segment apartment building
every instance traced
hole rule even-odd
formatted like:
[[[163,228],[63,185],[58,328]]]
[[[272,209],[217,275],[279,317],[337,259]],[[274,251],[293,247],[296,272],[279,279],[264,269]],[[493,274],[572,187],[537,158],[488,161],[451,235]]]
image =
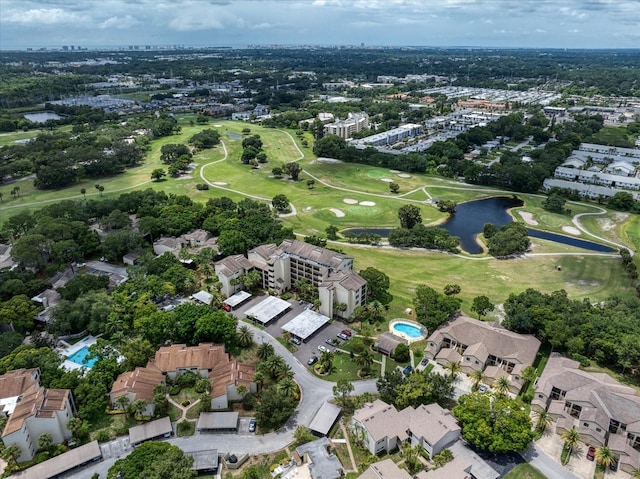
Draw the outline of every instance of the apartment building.
[[[344,139],[350,138],[352,134],[369,128],[369,117],[365,112],[353,113],[349,112],[347,119],[329,123],[324,126],[324,134],[326,135],[330,134],[339,136]]]
[[[216,263],[215,268],[222,286],[222,293],[229,296],[242,289],[241,276],[253,270],[257,271],[262,275],[262,288],[275,290],[279,294],[286,292],[299,280],[305,279],[318,288],[321,303],[320,312],[329,317],[339,316],[345,318],[350,317],[356,307],[366,304],[366,281],[353,271],[353,258],[349,256],[296,240],[283,240],[279,246],[274,244],[261,245],[249,251],[247,259],[241,255],[230,256]],[[334,307],[338,304],[344,304],[346,309]]]

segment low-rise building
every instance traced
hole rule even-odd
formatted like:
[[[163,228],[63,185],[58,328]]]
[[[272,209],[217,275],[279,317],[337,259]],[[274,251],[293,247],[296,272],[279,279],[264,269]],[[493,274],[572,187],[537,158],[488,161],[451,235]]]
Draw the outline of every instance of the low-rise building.
[[[581,438],[586,444],[596,446],[608,445],[615,454],[621,469],[630,472],[640,467],[640,398],[634,389],[619,383],[608,375],[603,373],[591,373],[580,370],[578,362],[552,353],[543,373],[537,382],[532,407],[538,410],[547,410],[556,420],[556,432],[560,434],[566,429],[575,428],[580,434]]]
[[[486,375],[495,380],[505,375],[510,381],[510,390],[515,393],[519,392],[526,380],[522,377],[522,370],[527,366],[531,366],[535,359],[541,343],[538,339],[531,335],[523,335],[508,330],[496,323],[480,321],[461,314],[454,319],[446,322],[433,332],[428,339],[425,356],[443,365],[452,362],[459,362],[463,372],[470,373],[476,370],[484,371]]]
[[[449,411],[444,409],[437,404],[422,405],[416,408],[408,407],[401,411],[379,399],[355,411],[351,424],[351,428],[363,447],[373,454],[377,455],[383,452],[389,452],[399,448],[402,442],[408,441],[414,446],[420,445],[432,456],[437,454],[445,448],[459,439],[461,430],[456,421]]]
[[[134,370],[120,374],[114,382],[110,394],[110,401],[113,406],[117,405],[117,399],[122,396],[127,396],[130,402],[138,400],[143,400],[147,404],[147,408],[143,415],[148,417],[154,415],[155,409],[153,401],[154,389],[157,385],[165,383],[165,377],[161,371],[155,368],[142,367],[138,367]]]

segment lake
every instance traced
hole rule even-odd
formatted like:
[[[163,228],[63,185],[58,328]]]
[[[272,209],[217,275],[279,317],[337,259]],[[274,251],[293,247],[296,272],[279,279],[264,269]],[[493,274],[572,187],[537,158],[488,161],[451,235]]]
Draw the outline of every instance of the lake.
[[[44,111],[42,112],[32,112],[24,113],[23,116],[28,120],[34,123],[44,123],[49,120],[59,120],[63,117],[54,112]]]
[[[508,209],[523,206],[523,201],[515,197],[494,197],[485,199],[466,202],[458,205],[455,214],[439,227],[445,229],[452,235],[460,238],[460,245],[463,250],[471,254],[478,254],[483,251],[476,239],[477,235],[482,233],[485,223],[492,223],[498,226],[503,226],[513,221],[512,216],[508,213]],[[555,233],[529,228],[526,229],[530,237],[543,239],[598,252],[616,252],[614,248],[590,241]],[[391,228],[351,228],[347,230],[356,234],[365,232],[379,235],[384,238],[388,237]]]

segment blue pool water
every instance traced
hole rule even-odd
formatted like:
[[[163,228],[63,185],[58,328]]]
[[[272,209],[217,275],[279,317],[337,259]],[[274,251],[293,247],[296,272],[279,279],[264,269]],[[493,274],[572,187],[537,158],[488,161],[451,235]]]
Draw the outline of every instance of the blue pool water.
[[[421,329],[412,325],[404,323],[396,323],[393,327],[394,330],[401,332],[412,338],[418,338],[423,336]]]
[[[98,359],[96,358],[89,359],[85,358],[89,355],[89,347],[85,346],[73,354],[67,357],[68,360],[75,363],[90,369],[94,366]]]

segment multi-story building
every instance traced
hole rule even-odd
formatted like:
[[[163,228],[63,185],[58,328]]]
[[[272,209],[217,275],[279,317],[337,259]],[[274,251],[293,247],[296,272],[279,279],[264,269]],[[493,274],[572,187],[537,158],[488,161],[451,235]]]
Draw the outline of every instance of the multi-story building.
[[[424,134],[422,125],[416,124],[406,124],[399,127],[383,132],[379,133],[360,139],[351,141],[350,144],[359,148],[386,146],[394,145],[407,138],[413,138]]]
[[[475,370],[484,371],[484,375],[489,381],[505,376],[510,380],[510,388],[511,392],[517,393],[526,382],[521,373],[525,367],[533,364],[541,344],[539,340],[531,335],[524,335],[509,331],[498,324],[480,321],[466,316],[460,315],[454,319],[446,322],[430,335],[424,355],[440,364],[459,363],[463,372],[470,373]]]
[[[606,445],[611,449],[621,469],[630,473],[636,469],[640,469],[640,398],[634,389],[623,385],[604,373],[591,373],[580,370],[578,362],[552,353],[542,375],[537,382],[532,407],[538,410],[547,410],[556,420],[556,433],[561,434],[564,430],[574,428],[578,431],[583,442],[596,447]]]
[[[242,289],[241,276],[253,270],[258,271],[261,275],[263,288],[275,290],[279,294],[289,290],[298,280],[306,280],[318,289],[321,303],[320,312],[329,317],[337,316],[345,318],[350,317],[356,307],[366,304],[366,281],[353,271],[353,258],[349,256],[296,240],[284,240],[279,246],[272,244],[258,246],[248,252],[248,258],[238,255],[228,257],[216,263],[215,268],[222,286],[222,293],[229,296]],[[340,304],[345,306],[336,308]]]
[[[59,444],[71,438],[71,433],[66,426],[68,422],[76,413],[71,391],[64,389],[49,389],[39,386],[40,372],[37,368],[10,371],[0,377],[0,403],[3,413],[9,417],[2,433],[2,441],[6,446],[17,445],[20,450],[19,462],[32,460],[39,447],[39,439],[41,435],[47,434],[51,436],[53,444]]]
[[[352,134],[369,128],[369,118],[367,114],[363,112],[357,113],[349,113],[347,119],[329,123],[324,126],[324,131],[325,135],[330,134],[337,135],[344,139],[350,138]]]

